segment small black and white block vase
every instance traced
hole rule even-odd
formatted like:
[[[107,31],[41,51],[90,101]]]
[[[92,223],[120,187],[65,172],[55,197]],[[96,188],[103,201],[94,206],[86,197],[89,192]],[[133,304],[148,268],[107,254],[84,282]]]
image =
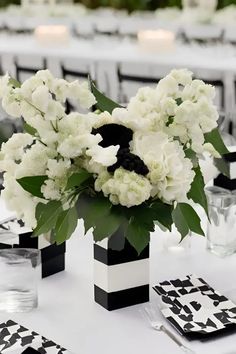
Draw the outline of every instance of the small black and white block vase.
[[[110,240],[106,239],[101,242],[94,244],[94,291],[95,301],[109,311],[118,309],[150,301],[149,300],[149,244],[138,257],[136,250],[126,240],[124,248],[118,251],[110,248]]]
[[[216,179],[215,177],[214,184],[215,186],[230,190],[231,191],[236,190],[236,152],[232,152],[224,155],[223,156],[224,161],[228,164],[229,170],[229,177],[225,176],[226,175],[220,174]]]
[[[30,248],[37,249],[41,250],[41,270],[42,278],[45,278],[49,276],[65,270],[65,262],[66,244],[64,243],[59,246],[55,244],[51,244],[45,236],[32,237],[32,231],[25,227],[22,221],[12,218],[0,224],[0,229],[4,231],[8,232],[15,236],[14,238],[10,237],[10,243],[0,243],[0,249],[9,248]]]

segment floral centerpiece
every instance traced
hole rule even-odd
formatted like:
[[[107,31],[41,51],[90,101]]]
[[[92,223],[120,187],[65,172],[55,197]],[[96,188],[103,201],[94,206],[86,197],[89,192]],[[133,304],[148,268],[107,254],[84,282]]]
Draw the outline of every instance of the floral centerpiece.
[[[150,236],[156,224],[169,231],[174,223],[184,238],[190,231],[203,235],[199,217],[192,206],[192,202],[200,204],[207,211],[207,202],[204,190],[204,181],[198,161],[206,152],[218,160],[227,150],[217,129],[218,114],[213,102],[215,92],[214,88],[200,80],[192,80],[192,73],[186,70],[174,70],[157,84],[155,88],[144,87],[131,99],[126,108],[120,106],[103,95],[92,83],[69,82],[56,78],[47,70],[43,70],[21,84],[7,75],[1,78],[0,91],[3,107],[8,114],[16,118],[23,117],[25,132],[13,135],[1,148],[0,167],[4,174],[4,188],[2,195],[10,209],[14,210],[19,218],[38,235],[51,231],[53,240],[59,244],[69,238],[76,228],[78,219],[83,218],[86,231],[93,227],[93,235],[96,242],[110,237],[118,230],[122,228],[124,237],[139,253],[149,244]],[[69,99],[75,99],[85,108],[97,107],[96,111],[83,114],[78,112],[66,113],[65,102]]]

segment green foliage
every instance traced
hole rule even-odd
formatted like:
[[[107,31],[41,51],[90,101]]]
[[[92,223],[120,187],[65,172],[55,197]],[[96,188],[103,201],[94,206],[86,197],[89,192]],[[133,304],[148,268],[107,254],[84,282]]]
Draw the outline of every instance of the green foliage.
[[[198,165],[195,169],[194,167],[195,176],[191,186],[191,188],[187,196],[188,196],[188,198],[193,200],[196,203],[202,206],[204,209],[207,215],[208,215],[208,205],[206,196],[204,190],[205,185],[201,170],[199,166]]]
[[[172,213],[173,220],[176,227],[179,232],[182,236],[182,238],[186,237],[190,231],[191,231],[200,235],[204,236],[204,233],[201,227],[200,219],[196,212],[195,211],[189,204],[183,203],[178,203],[176,207]]]
[[[47,176],[31,176],[29,177],[25,177],[18,179],[17,180],[17,181],[21,186],[24,190],[30,193],[34,196],[41,198],[43,198],[43,195],[41,191],[41,188],[44,183],[48,178]]]
[[[121,106],[107,97],[101,92],[97,89],[91,78],[89,78],[91,90],[97,101],[96,106],[96,108],[102,111],[106,111],[110,113],[116,108],[121,108]]]

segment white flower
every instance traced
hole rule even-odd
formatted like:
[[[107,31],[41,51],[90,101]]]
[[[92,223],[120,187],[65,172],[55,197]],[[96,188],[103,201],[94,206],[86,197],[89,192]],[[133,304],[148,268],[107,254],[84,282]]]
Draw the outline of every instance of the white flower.
[[[53,82],[51,90],[55,95],[57,100],[58,100],[61,102],[65,102],[67,98],[69,95],[69,84],[66,80],[62,79],[54,79]]]
[[[104,148],[98,145],[96,145],[86,151],[86,154],[92,158],[91,162],[95,162],[107,167],[112,165],[116,163],[117,161],[117,153],[120,147],[119,145],[113,146],[114,145]]]
[[[153,187],[151,193],[152,197],[157,196],[165,202],[182,201],[187,199],[187,194],[190,189],[194,176],[193,167],[191,161],[185,157],[182,146],[176,141],[170,141],[167,135],[161,132],[156,132],[144,133],[138,132],[134,134],[132,148],[132,152],[139,156],[147,166],[149,170],[148,177]]]
[[[4,96],[3,97],[2,102],[2,106],[5,111],[11,116],[17,118],[21,116],[21,107],[20,102],[18,99],[17,95],[9,93],[8,93]]]
[[[134,172],[127,171],[122,168],[120,168],[115,171],[114,176],[105,174],[98,177],[95,183],[95,190],[103,192],[105,196],[109,196],[110,201],[115,204],[120,204],[129,208],[133,206],[142,204],[142,203],[150,198],[151,185],[147,178],[139,175]]]
[[[0,77],[0,98],[4,98],[3,97],[8,94],[11,89],[11,85],[9,85],[9,83],[10,77],[8,73],[6,74],[5,75]]]
[[[157,92],[158,93],[160,97],[167,96],[169,96],[176,97],[178,92],[179,92],[178,82],[177,81],[174,77],[169,74],[166,77],[159,81],[156,88]]]
[[[186,69],[175,69],[170,72],[170,76],[171,76],[176,80],[178,84],[184,86],[191,83],[192,81],[192,77],[193,73],[190,71]]]
[[[95,145],[96,145],[100,142],[101,142],[102,138],[99,134],[95,135],[89,134],[81,134],[83,135],[75,136],[70,136],[60,143],[57,150],[63,157],[68,158],[73,158],[78,157],[83,153],[84,153],[87,148],[91,148]]]
[[[24,222],[26,227],[32,228],[32,229],[36,227],[35,209],[39,201],[39,198],[32,197],[30,194],[25,191],[15,179],[14,177],[7,173],[5,173],[4,178],[4,189],[1,194],[1,196],[4,200],[8,209],[15,212],[18,219],[22,219]]]
[[[43,184],[41,188],[41,192],[43,193],[45,199],[58,200],[60,200],[62,196],[61,195],[60,189],[58,187],[55,181],[51,179],[47,179],[49,180],[46,180],[44,184]]]
[[[96,102],[96,100],[94,96],[91,92],[88,87],[88,83],[87,82],[79,83],[79,81],[77,80],[69,84],[69,89],[68,98],[74,99],[79,101],[79,102],[83,108],[89,108],[95,104]]]
[[[36,142],[31,148],[26,151],[22,158],[21,162],[18,166],[18,168],[16,172],[16,178],[19,178],[27,176],[31,176],[44,175],[46,174],[48,159],[51,158],[55,158],[55,151],[47,147],[38,142]]]
[[[71,165],[71,161],[68,159],[63,159],[57,160],[53,159],[49,159],[47,165],[47,173],[48,177],[52,179],[55,178],[61,178],[67,175],[69,169]]]
[[[20,161],[24,155],[24,151],[25,147],[29,146],[33,143],[34,139],[30,134],[24,133],[16,133],[18,134],[13,134],[13,135],[7,142],[2,144],[1,149],[1,154],[5,157],[3,158],[11,159],[15,161]]]
[[[48,89],[46,86],[42,85],[42,86],[37,87],[35,91],[32,94],[32,101],[33,105],[41,111],[44,112],[46,112],[51,98],[51,94],[50,94]]]

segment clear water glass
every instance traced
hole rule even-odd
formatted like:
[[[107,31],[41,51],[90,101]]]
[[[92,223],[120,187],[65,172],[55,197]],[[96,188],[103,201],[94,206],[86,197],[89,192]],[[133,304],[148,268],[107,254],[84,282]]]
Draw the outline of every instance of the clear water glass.
[[[236,252],[236,193],[216,186],[206,187],[206,194],[208,199],[209,211],[210,222],[208,222],[207,231],[207,249],[213,253],[219,256],[224,257],[232,254]]]
[[[40,251],[36,249],[9,248],[0,250],[0,311],[13,312],[26,312],[38,307],[38,296],[37,285],[40,274],[39,266],[40,264]]]

